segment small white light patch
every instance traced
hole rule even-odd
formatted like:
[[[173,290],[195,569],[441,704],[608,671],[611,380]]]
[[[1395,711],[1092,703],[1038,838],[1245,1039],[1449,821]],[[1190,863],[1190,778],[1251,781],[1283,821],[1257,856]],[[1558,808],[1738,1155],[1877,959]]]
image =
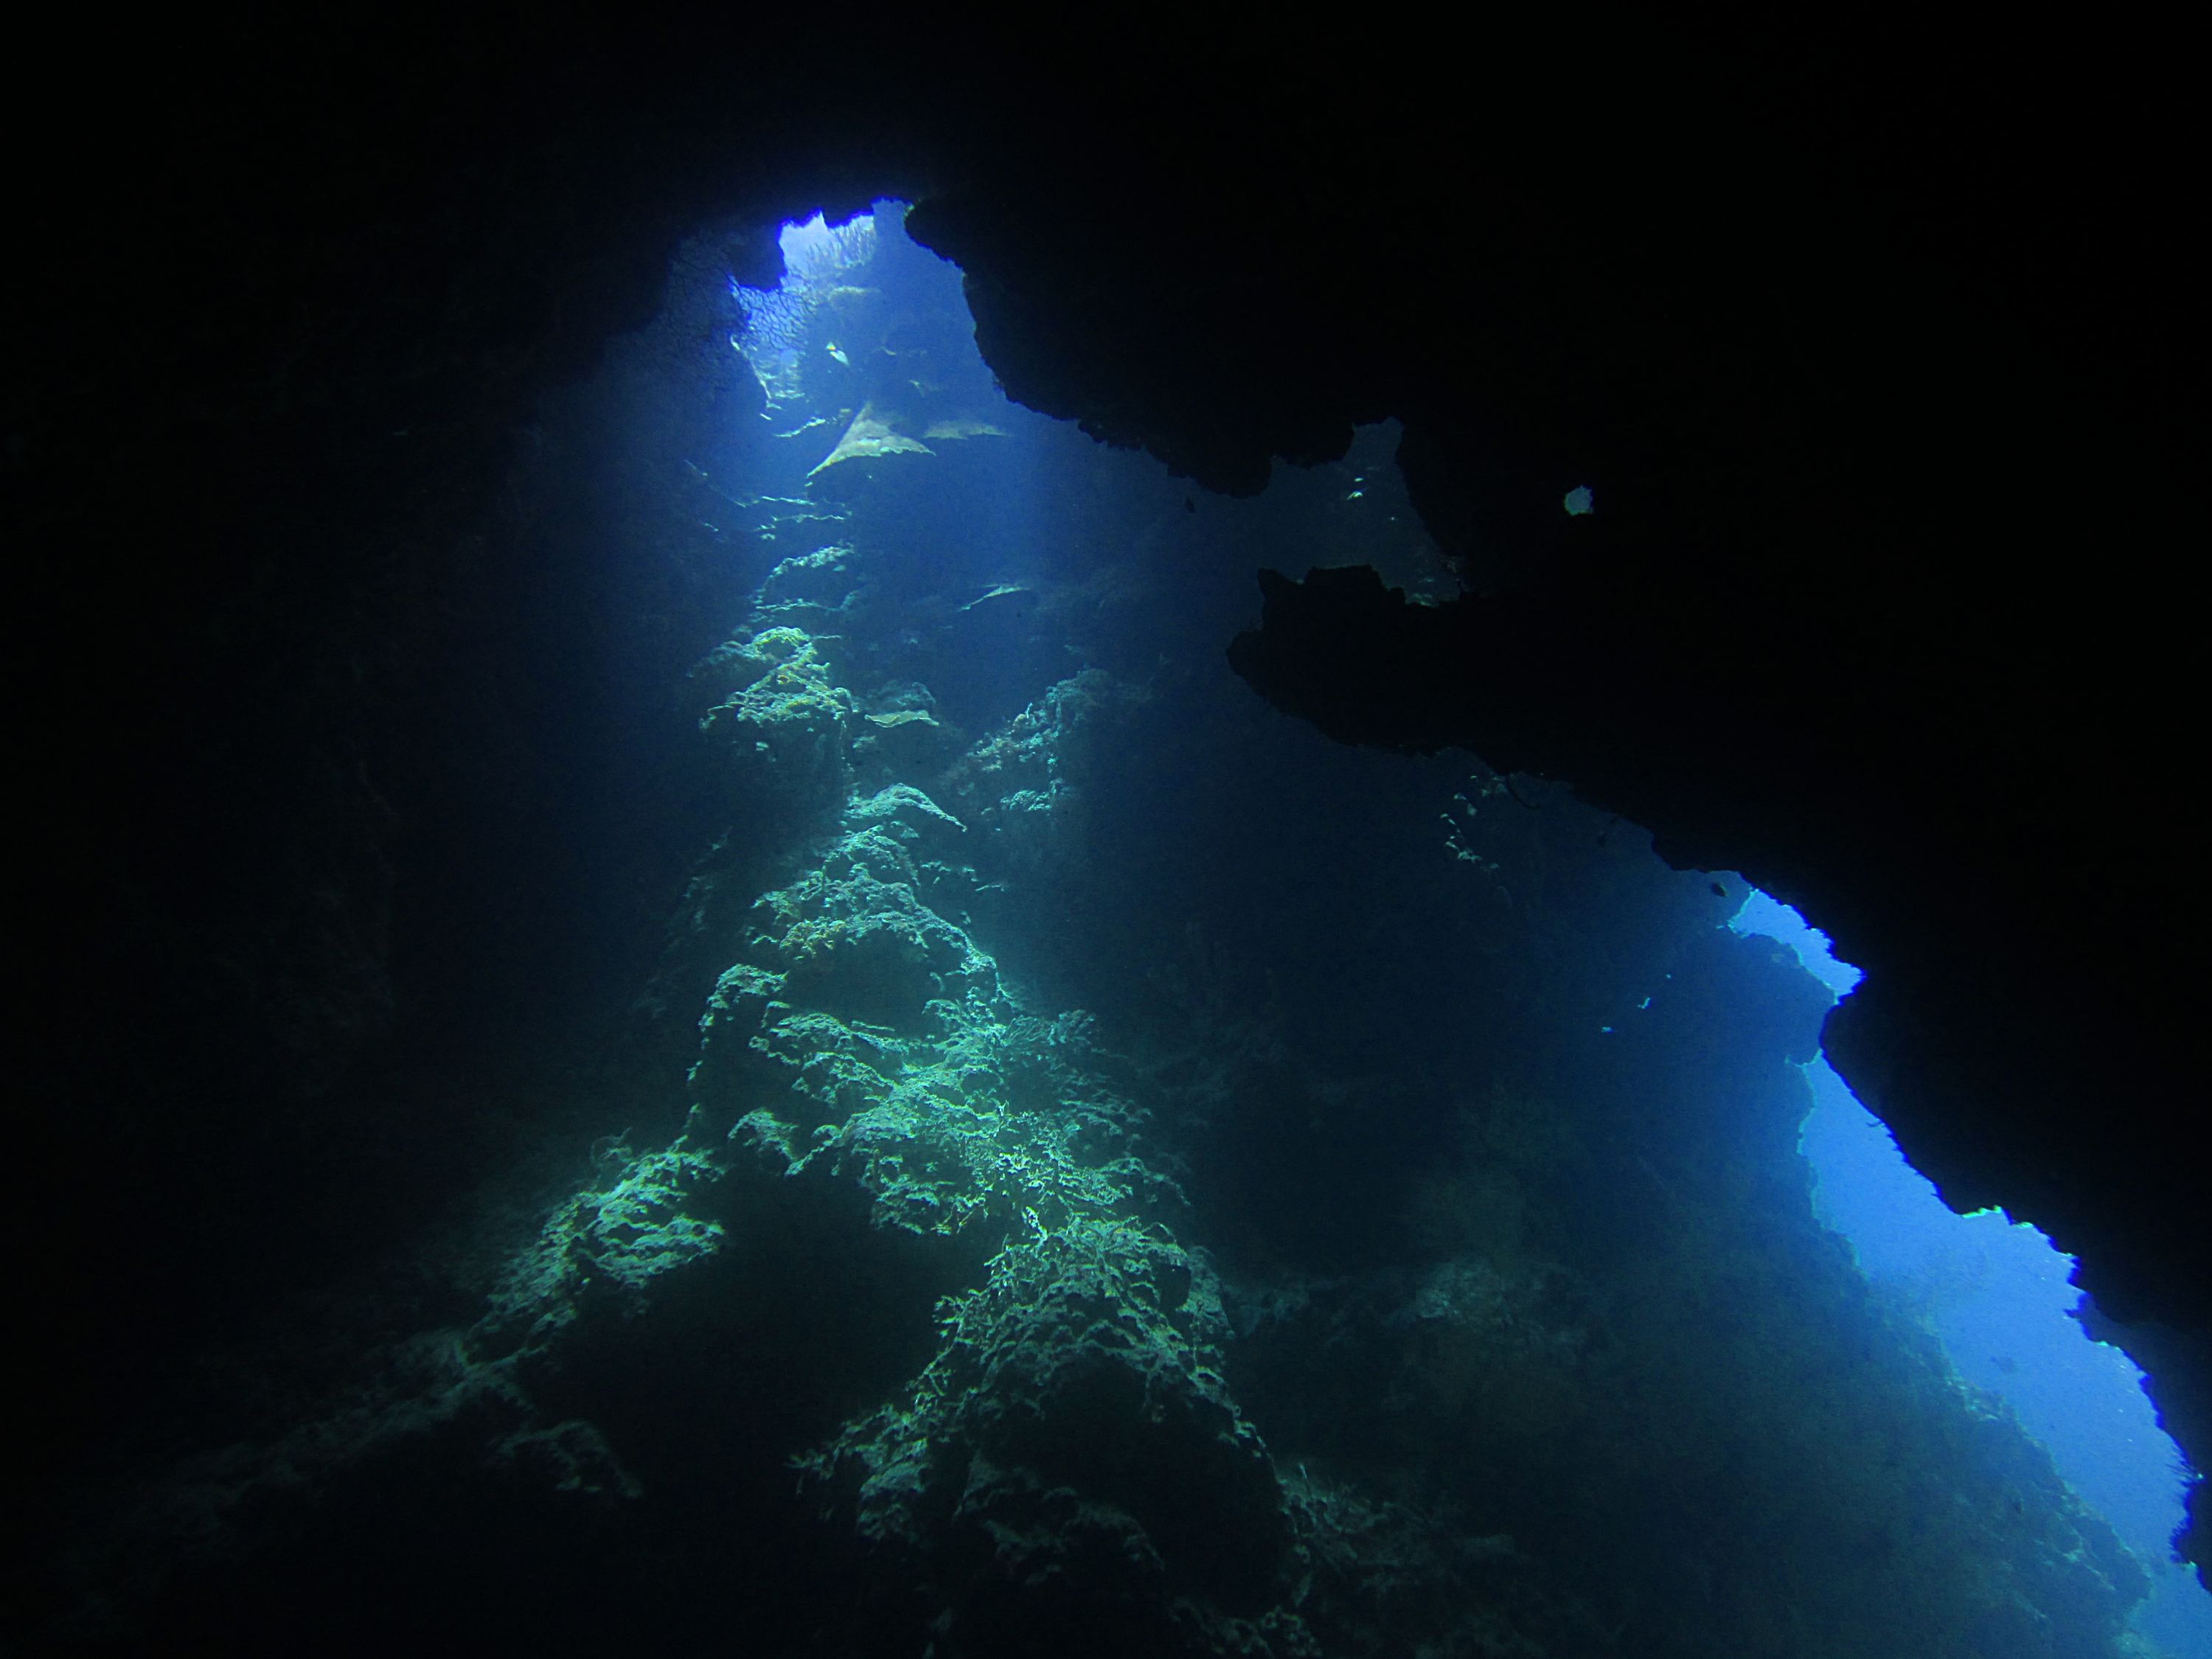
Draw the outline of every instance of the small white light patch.
[[[1571,516],[1588,515],[1594,512],[1594,495],[1590,487],[1585,485],[1577,487],[1567,493],[1564,500],[1565,511]]]

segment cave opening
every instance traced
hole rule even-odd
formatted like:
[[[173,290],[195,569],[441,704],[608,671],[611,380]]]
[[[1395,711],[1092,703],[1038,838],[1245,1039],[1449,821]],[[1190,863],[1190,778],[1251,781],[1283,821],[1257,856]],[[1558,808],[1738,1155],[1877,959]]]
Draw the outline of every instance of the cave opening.
[[[1257,707],[1220,665],[1219,644],[1249,613],[1251,568],[1369,564],[1423,603],[1454,586],[1398,477],[1393,428],[1362,428],[1343,461],[1277,473],[1258,497],[1224,501],[1007,400],[974,349],[958,270],[904,234],[900,204],[784,225],[779,288],[723,282],[724,338],[745,383],[648,468],[653,492],[732,562],[732,625],[688,673],[736,823],[695,874],[692,934],[663,966],[656,1001],[707,1006],[690,1118],[665,1149],[636,1149],[599,1201],[660,1182],[670,1206],[738,1145],[796,1178],[827,1148],[860,1169],[878,1229],[995,1244],[954,1305],[1049,1328],[1073,1302],[1154,1286],[1134,1340],[1190,1346],[1187,1410],[1253,1443],[1207,1476],[1247,1504],[1266,1470],[1290,1506],[1289,1547],[1471,1505],[1459,1548],[1520,1564],[1583,1547],[1609,1500],[1559,1498],[1635,1437],[1662,1443],[1630,1498],[1668,1539],[1616,1550],[1596,1587],[1534,1613],[1622,1642],[1650,1627],[1730,1639],[1819,1626],[1828,1651],[1893,1651],[1903,1620],[1954,1620],[1960,1652],[2030,1639],[2088,1653],[2135,1582],[2108,1541],[2077,1546],[2114,1600],[2075,1627],[2026,1603],[1942,1609],[1954,1584],[1873,1619],[1786,1548],[1723,1589],[1724,1541],[1778,1520],[1707,1486],[1701,1463],[1778,1460],[1784,1444],[1873,1432],[1924,1482],[1986,1483],[1990,1522],[2099,1529],[2000,1408],[1966,1399],[1955,1356],[1913,1346],[1942,1328],[1867,1270],[1874,1235],[1842,1227],[1840,1165],[1796,1191],[1790,1170],[1822,1111],[1815,1017],[1838,988],[1820,966],[1725,960],[1726,940],[1758,931],[1721,882],[1664,866],[1641,831],[1590,811],[1559,785],[1442,758],[1342,750]],[[817,1478],[964,1455],[1094,1491],[1228,1618],[1261,1605],[1282,1522],[1217,1498],[1197,1539],[1164,1494],[1209,1460],[1132,1431],[1091,1391],[1112,1385],[1079,1337],[1041,1336],[1042,1414],[1066,1426],[1009,1447],[963,1415],[1000,1388],[957,1337],[922,1369],[935,1414],[849,1421],[806,1456]],[[1797,1469],[1814,1491],[1806,1547],[1838,1527],[1875,1561],[1931,1526],[1921,1491],[1879,1492]],[[959,1534],[865,1487],[848,1514],[939,1560]],[[1973,1577],[2014,1547],[1996,1536],[1915,1547],[1916,1568]],[[1835,1371],[1799,1423],[1764,1391],[1790,1365]],[[1661,1358],[1724,1284],[1729,1338]],[[1443,1468],[1409,1462],[1408,1425],[1462,1437],[1485,1425]],[[1854,1237],[1854,1271],[1838,1279],[1808,1222]],[[1747,1437],[1711,1425],[1722,1400],[1769,1424]],[[1329,1358],[1342,1330],[1362,1330],[1385,1358]],[[1494,1582],[1443,1622],[1496,1619]],[[1604,1427],[1589,1395],[1604,1386],[1630,1402]],[[765,1074],[810,1102],[794,1111],[760,1094]],[[1650,1298],[1643,1319],[1606,1316],[1620,1297]],[[1560,503],[1570,518],[1596,511],[1586,483]],[[1076,1448],[1102,1435],[1119,1448],[1103,1465]],[[1762,1276],[1744,1264],[1769,1250],[1790,1265]],[[1863,1377],[1827,1349],[1856,1343]],[[1100,1242],[1136,1223],[1148,1244]]]
[[[357,1607],[357,1651],[418,1643],[427,1627],[571,1652],[634,1635],[641,1602],[671,1642],[715,1640],[735,1572],[764,1649],[863,1656],[1414,1651],[1866,1659],[2136,1659],[2153,1651],[2145,1563],[1995,1400],[1966,1389],[1935,1328],[1824,1225],[1802,1148],[1831,986],[1740,922],[1741,881],[1661,860],[1648,834],[1547,777],[1335,741],[1255,696],[1222,652],[1254,611],[1253,572],[1362,568],[1425,609],[1458,586],[1408,497],[1394,424],[1358,427],[1343,451],[1228,499],[1008,398],[980,356],[961,276],[883,203],[779,228],[783,281],[755,287],[760,231],[723,226],[678,252],[662,313],[546,415],[519,533],[559,539],[568,571],[604,557],[588,635],[603,654],[585,763],[604,886],[680,896],[642,978],[562,1118],[574,1156],[456,1249],[477,1305],[431,1331],[389,1316],[337,1395],[166,1476],[125,1546],[188,1567],[153,1595],[155,1618],[238,1645],[237,1607],[277,1595]],[[1606,522],[1603,477],[1546,501],[1563,520]],[[270,1490],[314,1493],[316,1527],[272,1528]]]
[[[1812,1098],[1799,1143],[1814,1172],[1815,1213],[1848,1241],[1868,1278],[1892,1291],[1936,1333],[1961,1382],[2004,1400],[2030,1433],[2050,1450],[2069,1484],[2111,1522],[2152,1571],[2153,1592],[2136,1611],[2132,1627],[2172,1653],[2212,1652],[2212,1596],[2172,1553],[2172,1539],[2184,1525],[2185,1491],[2199,1478],[2162,1427],[2145,1389],[2146,1376],[2122,1348],[2096,1339],[2073,1316],[2082,1298],[2072,1284],[2078,1264],[2029,1220],[2015,1220],[2000,1208],[1957,1214],[1900,1152],[1894,1139],[1822,1055],[1804,1066]],[[1729,927],[1781,943],[1838,998],[1860,981],[1859,970],[1834,958],[1827,938],[1790,907],[1753,888]]]
[[[2050,1227],[2203,1462],[2207,1311],[2190,951],[2191,614],[2146,602],[2186,527],[2188,249],[2170,211],[2188,99],[2095,30],[1919,41],[1656,29],[1467,55],[1255,31],[1098,32],[1079,75],[1043,35],[988,28],[868,53],[831,14],[550,27],[171,29],[63,52],[20,117],[30,237],[0,504],[20,585],[20,1292],[27,1407],[0,1644],[108,1653],[364,1651],[657,1645],[823,1654],[1480,1652],[2136,1659],[2179,1647],[2141,1608],[2156,1569],[1960,1370],[2030,1370],[2013,1338],[1952,1352],[1837,1238],[1801,1152],[1822,1044],[1961,1207],[2002,1202]],[[1844,1004],[1729,921],[1741,887],[1771,872],[1871,975]],[[777,255],[842,294],[787,361],[729,349]],[[871,190],[912,194],[911,238],[842,264]],[[898,261],[969,294],[886,325]]]
[[[423,1628],[539,1632],[558,1651],[628,1629],[647,1588],[673,1640],[717,1629],[719,1598],[665,1590],[672,1577],[714,1582],[740,1540],[769,1644],[860,1656],[936,1642],[946,1654],[1410,1650],[1689,1655],[1746,1649],[1814,1659],[2185,1652],[2145,1614],[2142,1547],[2087,1505],[2007,1409],[1967,1390],[1928,1316],[1839,1246],[1803,1159],[1822,1019],[1837,987],[1746,933],[1739,879],[1666,864],[1645,832],[1547,777],[1335,741],[1254,696],[1222,652],[1254,611],[1253,572],[1361,568],[1425,609],[1458,587],[1407,494],[1395,422],[1358,427],[1344,451],[1228,499],[1009,398],[979,353],[961,276],[886,202],[781,227],[781,282],[757,287],[758,230],[723,226],[678,252],[661,314],[545,413],[514,488],[515,534],[562,549],[554,575],[604,566],[556,638],[597,653],[562,714],[576,745],[571,825],[600,915],[680,893],[650,964],[635,951],[572,975],[627,1010],[569,1039],[593,1055],[536,1138],[536,1179],[410,1271],[450,1280],[434,1329],[390,1311],[359,1346],[347,1387],[162,1476],[124,1545],[163,1564],[151,1616],[233,1644],[240,1596],[364,1604],[360,1651],[417,1640]],[[313,1493],[325,1522],[270,1536],[270,1487]],[[1562,519],[1602,519],[1597,483],[1552,497]],[[378,1517],[435,1512],[436,1523],[394,1537]]]

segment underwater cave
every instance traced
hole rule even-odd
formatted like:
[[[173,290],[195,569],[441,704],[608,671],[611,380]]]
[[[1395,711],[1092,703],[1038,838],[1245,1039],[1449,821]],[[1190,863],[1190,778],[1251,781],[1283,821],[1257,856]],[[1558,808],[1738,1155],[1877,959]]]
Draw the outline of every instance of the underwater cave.
[[[962,37],[879,62],[791,19],[739,42],[460,25],[429,58],[404,33],[178,44],[204,77],[149,73],[136,117],[34,186],[38,313],[8,404],[26,774],[24,1333],[35,1399],[0,1647],[94,1655],[601,1651],[617,1643],[770,1655],[2191,1659],[2212,1649],[2195,1513],[2209,1378],[2185,925],[2172,917],[2185,652],[2099,559],[2169,532],[2155,467],[2175,440],[2148,363],[2169,234],[2136,131],[2052,113],[2033,52],[1940,97],[1918,70],[1663,36],[1472,70],[1208,37],[1166,62],[1123,43],[1075,78],[1018,44]],[[265,53],[226,108],[203,90]]]

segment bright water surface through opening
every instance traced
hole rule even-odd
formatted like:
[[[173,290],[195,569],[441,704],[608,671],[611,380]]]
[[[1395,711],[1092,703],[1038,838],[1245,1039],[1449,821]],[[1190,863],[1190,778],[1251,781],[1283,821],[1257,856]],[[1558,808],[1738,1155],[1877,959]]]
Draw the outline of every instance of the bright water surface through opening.
[[[2003,1399],[2082,1499],[2100,1511],[2151,1571],[2156,1589],[2138,1611],[2134,1628],[2179,1659],[2212,1659],[2212,1601],[2188,1568],[2171,1560],[2170,1537],[2181,1524],[2188,1469],[2173,1442],[2160,1429],[2140,1371],[2123,1351],[2092,1339],[2071,1314],[2081,1300],[2071,1280],[2078,1263],[2033,1225],[1993,1209],[1959,1216],[1904,1157],[1886,1127],[1861,1104],[1824,1057],[1804,1067],[1814,1098],[1799,1143],[1815,1175],[1815,1207],[1821,1221],[1847,1239],[1868,1277],[1900,1290],[1936,1332],[1961,1380]],[[1775,939],[1838,998],[1858,982],[1859,970],[1832,957],[1828,939],[1791,908],[1754,889],[1731,924],[1736,931]]]

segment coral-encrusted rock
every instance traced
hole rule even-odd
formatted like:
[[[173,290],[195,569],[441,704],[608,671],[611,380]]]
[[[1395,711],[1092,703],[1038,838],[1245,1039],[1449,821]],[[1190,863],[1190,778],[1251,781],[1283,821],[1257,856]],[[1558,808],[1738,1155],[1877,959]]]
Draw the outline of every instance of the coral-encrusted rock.
[[[995,972],[963,931],[928,908],[918,894],[921,873],[892,827],[871,826],[847,835],[814,871],[762,902],[756,951],[783,973],[787,994],[794,1003],[849,1019],[915,1033],[923,1028],[931,1001],[961,998],[970,990],[995,993]],[[908,791],[924,806],[927,799]]]
[[[1097,669],[1087,669],[1055,684],[1000,731],[975,746],[963,760],[956,780],[958,796],[1017,866],[1030,876],[1081,866],[1090,855],[1090,804],[1086,792],[1101,749],[1111,742],[1118,723],[1109,718],[1145,700],[1146,693]]]
[[[1088,1214],[1049,1223],[1027,1210],[1020,1231],[993,1261],[986,1284],[947,1303],[945,1348],[916,1382],[912,1405],[893,1405],[851,1425],[807,1465],[867,1539],[911,1557],[912,1571],[957,1612],[939,1651],[975,1656],[1045,1651],[1066,1631],[1112,1632],[1152,1652],[1223,1651],[1231,1631],[1262,1620],[1295,1653],[1304,1634],[1285,1607],[1294,1555],[1289,1509],[1259,1436],[1237,1409],[1215,1366],[1227,1328],[1212,1274],[1160,1230]]]
[[[727,746],[741,784],[750,793],[804,812],[827,812],[842,802],[851,774],[847,746],[858,707],[851,693],[836,684],[814,639],[794,627],[767,629],[743,645],[726,647],[708,661],[712,677],[735,683],[738,688],[702,718],[702,729]]]

